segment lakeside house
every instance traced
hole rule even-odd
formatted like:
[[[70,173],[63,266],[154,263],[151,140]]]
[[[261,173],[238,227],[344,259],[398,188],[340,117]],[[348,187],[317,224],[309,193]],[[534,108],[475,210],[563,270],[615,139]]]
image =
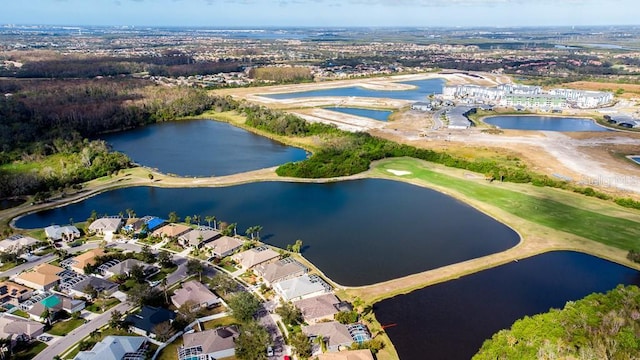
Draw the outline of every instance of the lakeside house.
[[[45,227],[44,230],[46,236],[49,240],[54,242],[62,240],[66,242],[70,242],[80,237],[81,235],[80,231],[75,226],[71,225],[64,226],[62,227],[58,225],[50,225],[52,226]]]
[[[59,283],[61,277],[57,276],[64,271],[64,269],[47,263],[43,263],[35,267],[30,271],[24,272],[15,277],[15,281],[23,285],[37,290],[44,291],[49,290]]]
[[[0,317],[0,338],[5,339],[10,337],[12,346],[18,341],[27,341],[43,334],[45,325],[39,322],[27,319],[17,316],[9,314],[2,314]]]
[[[266,285],[269,286],[273,283],[289,279],[303,275],[308,272],[309,269],[294,259],[290,258],[285,258],[278,261],[259,265],[254,268],[254,272],[263,279]]]
[[[259,246],[233,255],[232,259],[242,267],[242,269],[247,270],[251,269],[259,265],[275,261],[280,258],[280,254],[266,246]]]
[[[335,321],[328,322],[321,322],[316,324],[304,326],[301,327],[302,332],[313,340],[316,338],[321,337],[326,345],[328,351],[336,352],[344,348],[350,347],[354,341],[349,332],[347,326]]]
[[[212,255],[216,257],[221,258],[228,256],[235,252],[238,249],[242,247],[243,241],[239,239],[232,237],[227,236],[223,236],[211,242],[205,243],[205,248],[211,249]]]
[[[294,301],[293,305],[299,309],[305,322],[309,324],[313,324],[324,321],[329,321],[333,320],[335,315],[341,310],[337,307],[342,303],[333,293],[329,293],[305,299]]]
[[[294,278],[274,283],[273,286],[274,291],[285,301],[294,301],[321,295],[330,291],[331,287],[319,277],[315,275],[304,274],[304,275]]]
[[[147,338],[136,336],[113,336],[111,335],[106,337],[101,341],[95,344],[91,350],[85,351],[80,351],[74,358],[74,360],[142,360],[146,359],[146,352]]]
[[[192,231],[192,228],[186,225],[180,224],[170,223],[160,227],[152,232],[151,236],[154,237],[163,239],[167,238],[169,239],[173,239]]]
[[[220,359],[235,356],[235,341],[239,335],[238,327],[233,326],[221,327],[215,329],[192,333],[188,333],[183,336],[183,344],[178,350],[178,360]]]
[[[181,288],[177,289],[171,299],[172,304],[178,308],[189,302],[192,304],[192,309],[207,308],[219,305],[221,301],[219,297],[212,292],[204,285],[198,281],[192,280],[184,283]]]
[[[183,247],[187,247],[191,246],[197,248],[214,240],[222,236],[218,230],[206,226],[202,226],[178,237],[178,243]]]
[[[17,234],[5,239],[0,242],[0,252],[18,252],[24,249],[29,249],[33,247],[39,243],[39,240],[28,236]]]
[[[89,233],[97,235],[101,235],[106,238],[110,238],[120,230],[123,224],[123,219],[119,217],[103,217],[98,219],[97,219],[90,224],[88,228]]]
[[[174,312],[167,309],[156,307],[148,306],[144,305],[141,309],[139,313],[127,315],[125,321],[130,324],[130,329],[135,333],[144,336],[148,336],[152,338],[156,338],[155,329],[159,324],[167,322],[172,323],[176,316]]]
[[[362,349],[358,350],[353,350],[334,352],[323,353],[316,356],[317,360],[374,360],[373,355],[370,350],[366,349]]]

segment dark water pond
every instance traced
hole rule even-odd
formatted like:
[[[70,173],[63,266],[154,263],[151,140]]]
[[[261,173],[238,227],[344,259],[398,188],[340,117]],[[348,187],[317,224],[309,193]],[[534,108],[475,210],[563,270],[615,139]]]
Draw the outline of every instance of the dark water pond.
[[[562,117],[535,116],[523,115],[510,115],[508,116],[496,116],[488,117],[483,120],[486,123],[505,129],[531,130],[550,131],[568,132],[603,131],[611,131],[604,127],[597,125],[595,121],[591,119],[582,118]]]
[[[3,199],[1,200],[0,201],[0,210],[4,210],[18,206],[24,203],[26,201],[22,200],[7,199]]]
[[[437,94],[441,94],[445,83],[443,79],[429,79],[423,80],[403,82],[403,84],[408,84],[416,87],[412,89],[400,91],[373,90],[361,87],[347,87],[324,89],[302,92],[259,95],[261,96],[274,99],[289,99],[309,97],[362,97],[385,98],[419,101],[427,99],[429,95]]]
[[[374,306],[376,317],[383,325],[397,324],[386,329],[401,359],[405,360],[420,359],[468,360],[478,351],[484,341],[501,329],[509,328],[514,321],[525,316],[545,312],[552,308],[562,308],[567,301],[579,299],[593,292],[605,292],[620,284],[640,284],[640,273],[632,269],[588,255],[572,252],[552,252],[491,269],[382,301]]]
[[[357,116],[369,118],[376,120],[383,121],[387,121],[389,116],[392,114],[392,111],[384,110],[379,110],[356,108],[334,107],[327,107],[326,110],[334,111]]]
[[[25,216],[17,221],[17,226],[23,228],[45,227],[53,223],[65,224],[71,218],[80,221],[89,217],[92,209],[101,214],[117,214],[129,208],[134,210],[139,216],[148,214],[165,217],[173,210],[180,216],[211,215],[230,223],[237,222],[241,234],[250,226],[261,225],[264,229],[261,234],[266,242],[283,248],[301,238],[304,244],[303,254],[329,277],[340,284],[354,286],[380,282],[505,250],[517,244],[519,237],[513,230],[465,204],[440,193],[408,184],[386,180],[368,179],[326,184],[308,184],[277,182],[265,182],[222,188],[167,189],[144,187],[120,189],[101,194],[78,203]]]
[[[135,162],[148,167],[155,168],[162,172],[185,176],[221,176],[265,168],[305,159],[307,153],[302,149],[290,147],[225,123],[209,120],[195,120],[160,123],[151,125],[129,131],[107,135],[103,137],[115,150],[125,153]]]

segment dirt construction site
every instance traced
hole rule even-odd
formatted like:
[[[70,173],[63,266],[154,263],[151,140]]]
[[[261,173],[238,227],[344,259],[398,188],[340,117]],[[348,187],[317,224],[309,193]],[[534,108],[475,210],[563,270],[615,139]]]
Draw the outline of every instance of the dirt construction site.
[[[405,90],[409,85],[402,82],[435,78],[444,79],[447,85],[470,84],[489,86],[512,82],[509,77],[493,74],[452,72],[447,73],[408,75],[380,78],[358,79],[294,85],[221,90],[218,94],[231,96],[296,114],[309,121],[333,124],[347,131],[366,131],[376,136],[417,147],[445,151],[468,159],[481,158],[516,158],[538,173],[542,173],[554,178],[592,187],[609,194],[640,199],[640,165],[633,162],[627,156],[640,154],[640,132],[627,131],[575,132],[507,130],[491,131],[489,126],[481,122],[468,129],[451,129],[436,125],[440,114],[409,109],[413,101],[405,100],[357,97],[316,97],[281,99],[272,99],[261,95],[355,86],[376,90]],[[630,97],[628,93],[612,106],[602,110],[594,109],[589,110],[565,109],[561,116],[593,117],[608,113],[639,111],[640,95]],[[395,110],[387,122],[322,109],[329,106]]]

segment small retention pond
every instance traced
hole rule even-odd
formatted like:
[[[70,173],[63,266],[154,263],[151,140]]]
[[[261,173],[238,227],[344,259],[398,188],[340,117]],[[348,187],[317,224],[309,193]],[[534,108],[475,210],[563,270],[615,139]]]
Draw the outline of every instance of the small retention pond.
[[[303,240],[303,255],[333,280],[343,285],[358,286],[384,281],[505,250],[520,242],[517,233],[503,224],[465,204],[438,192],[404,183],[387,180],[366,179],[324,184],[313,184],[278,182],[264,182],[221,188],[194,188],[168,189],[148,187],[125,188],[106,192],[77,203],[28,215],[19,219],[16,225],[22,228],[40,228],[53,224],[67,224],[72,217],[76,222],[86,220],[94,209],[99,214],[115,215],[132,208],[138,216],[151,215],[166,217],[174,210],[181,217],[197,215],[203,217],[213,215],[220,220],[238,224],[238,233],[242,235],[249,226],[263,225],[262,238],[266,242],[283,248],[299,239]]]
[[[428,359],[468,360],[477,352],[485,340],[501,329],[509,328],[516,319],[548,311],[551,308],[562,308],[567,301],[580,299],[593,292],[605,292],[621,284],[631,284],[640,285],[640,272],[593,256],[572,252],[562,251],[547,253],[418,290],[406,295],[401,295],[375,304],[374,311],[378,320],[383,326],[392,325],[385,329],[402,360],[422,360],[429,353]]]
[[[290,99],[310,97],[356,97],[385,98],[418,101],[426,100],[429,95],[441,94],[445,83],[443,79],[429,79],[423,80],[403,82],[401,83],[415,86],[415,88],[407,90],[374,90],[357,86],[333,88],[291,93],[267,94],[261,94],[261,96],[273,99]]]
[[[358,108],[336,107],[326,107],[324,109],[336,112],[368,118],[380,121],[387,121],[392,112],[388,110],[382,110],[366,109]]]
[[[161,172],[185,176],[195,176],[199,177],[228,175],[280,165],[288,162],[303,160],[307,155],[305,150],[285,145],[228,124],[211,120],[191,120],[159,123],[128,131],[102,136],[115,150],[126,154],[135,162],[144,166],[157,169]]]
[[[597,124],[594,120],[585,118],[561,117],[542,116],[532,115],[510,115],[506,116],[494,116],[488,117],[483,120],[486,123],[504,129],[530,130],[547,131],[570,132],[580,132],[593,131],[597,132],[610,130]]]
[[[640,155],[638,156],[629,156],[628,158],[639,165],[640,165]]]

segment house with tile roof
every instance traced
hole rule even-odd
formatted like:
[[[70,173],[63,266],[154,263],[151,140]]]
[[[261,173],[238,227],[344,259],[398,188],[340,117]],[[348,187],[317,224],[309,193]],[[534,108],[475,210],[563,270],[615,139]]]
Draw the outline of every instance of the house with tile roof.
[[[107,236],[110,234],[112,235],[118,232],[121,228],[123,224],[123,219],[119,217],[104,217],[95,220],[89,225],[88,229],[89,233],[99,235]]]
[[[64,269],[47,263],[43,263],[33,268],[32,271],[24,272],[15,277],[15,281],[21,284],[34,289],[44,291],[52,288],[59,283],[61,278],[57,275],[64,271]]]
[[[230,257],[244,269],[248,270],[253,268],[261,264],[277,261],[280,256],[280,254],[266,246],[259,246],[233,255]]]
[[[95,248],[97,249],[92,249],[84,253],[73,258],[73,262],[69,269],[81,274],[85,274],[84,268],[88,265],[95,265],[97,261],[96,257],[102,256],[105,254],[104,250],[100,248]]]
[[[335,315],[339,312],[338,305],[342,302],[332,293],[331,293],[321,295],[300,300],[293,302],[293,305],[301,311],[304,321],[309,324],[314,324],[322,321],[333,320]]]
[[[330,352],[319,354],[317,356],[317,360],[374,360],[374,357],[369,349],[362,349],[358,350],[353,350],[334,352]]]
[[[186,225],[181,224],[169,223],[153,231],[151,235],[158,238],[168,238],[173,239],[185,234],[193,230],[192,228]]]
[[[183,283],[181,288],[177,289],[171,297],[171,303],[178,308],[190,301],[195,309],[202,308],[207,308],[219,305],[221,301],[220,298],[211,291],[204,285],[197,281],[194,280]]]
[[[5,313],[5,314],[0,315],[0,338],[5,339],[11,335],[12,345],[19,340],[28,340],[36,338],[44,333],[45,324],[31,320]]]
[[[27,287],[16,283],[11,281],[5,281],[0,283],[0,304],[11,304],[15,306],[24,301],[30,298],[33,293],[33,289]]]
[[[82,300],[74,299],[58,294],[53,294],[38,302],[31,307],[27,312],[30,318],[37,321],[44,322],[48,320],[41,317],[41,316],[47,309],[50,314],[50,319],[55,318],[56,314],[62,311],[65,311],[70,314],[76,313],[82,311],[85,307],[86,303]]]
[[[183,344],[178,350],[178,360],[200,360],[217,359],[231,357],[235,355],[235,340],[239,337],[239,332],[236,326],[229,326],[198,332],[188,333],[183,336]]]
[[[243,241],[234,237],[223,236],[203,245],[207,248],[211,249],[212,255],[221,258],[231,255],[234,252],[242,247]]]
[[[272,283],[278,282],[300,276],[308,272],[308,268],[292,258],[288,257],[275,262],[260,264],[254,268],[254,272],[263,279],[267,286],[271,286]]]
[[[63,240],[66,242],[70,242],[80,237],[81,235],[80,231],[75,226],[71,225],[63,226],[56,225],[52,225],[44,228],[45,234],[48,239],[52,241],[58,241]]]
[[[347,348],[352,345],[354,341],[348,330],[347,326],[335,321],[329,322],[321,322],[316,324],[304,326],[301,327],[302,332],[312,339],[320,337],[322,338],[327,346],[327,351],[339,351],[340,349]]]
[[[223,235],[217,230],[209,227],[203,226],[191,231],[184,234],[178,237],[178,242],[181,246],[186,247],[192,246],[195,247],[200,247],[207,244],[212,241],[221,237]]]

